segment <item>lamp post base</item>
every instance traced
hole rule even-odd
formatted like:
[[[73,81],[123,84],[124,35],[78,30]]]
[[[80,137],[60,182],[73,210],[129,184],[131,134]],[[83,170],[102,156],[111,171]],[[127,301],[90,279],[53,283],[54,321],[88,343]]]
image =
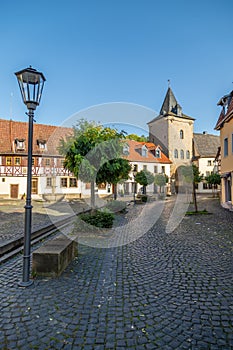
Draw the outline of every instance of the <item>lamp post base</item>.
[[[26,282],[22,281],[18,282],[18,286],[21,287],[28,287],[33,284],[33,280],[30,280]]]

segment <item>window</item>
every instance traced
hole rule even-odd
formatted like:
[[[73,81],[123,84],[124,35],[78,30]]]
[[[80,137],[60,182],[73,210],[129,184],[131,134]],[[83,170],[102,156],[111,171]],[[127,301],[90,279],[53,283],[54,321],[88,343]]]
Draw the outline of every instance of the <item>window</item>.
[[[36,165],[35,164],[35,158],[33,156],[32,161],[32,166]]]
[[[232,155],[233,153],[233,133],[232,135]]]
[[[47,158],[45,160],[45,166],[50,166],[50,160],[51,159]]]
[[[25,139],[15,139],[16,149],[17,150],[25,150]]]
[[[141,150],[141,153],[143,157],[147,157],[147,151],[148,151],[146,146],[143,146]]]
[[[208,190],[208,189],[212,189],[213,186],[211,185],[213,184],[203,183],[203,189]]]
[[[47,148],[46,141],[44,140],[37,140],[37,144],[41,150],[47,150]]]
[[[61,178],[61,182],[59,183],[61,183],[61,187],[67,187],[67,178],[65,177],[63,178]]]
[[[12,157],[6,157],[6,165],[12,165]]]
[[[225,157],[228,156],[228,138],[225,138],[224,141],[224,155]]]
[[[188,149],[186,152],[186,158],[189,159],[190,159],[190,151]]]
[[[178,150],[176,148],[174,151],[174,158],[178,158]]]
[[[147,165],[143,165],[143,169],[144,171],[147,170]]]
[[[20,165],[21,163],[21,158],[19,157],[15,157],[14,160],[14,165]]]
[[[60,161],[61,166],[64,167],[64,163],[65,161],[66,160],[62,159]]]
[[[155,151],[155,157],[157,158],[161,158],[161,152],[159,148],[158,147]]]
[[[129,156],[129,148],[128,144],[124,144],[123,149],[123,154],[127,156],[128,154]]]
[[[106,188],[106,184],[104,183],[102,183],[98,185],[98,189],[103,190],[107,189]]]
[[[180,130],[180,139],[184,139],[184,134],[183,130]]]
[[[161,169],[162,173],[165,174],[165,166],[162,166]]]
[[[70,178],[69,181],[69,187],[77,187],[77,179],[75,178]]]
[[[207,161],[207,166],[212,166],[212,161],[210,160]]]
[[[48,187],[52,187],[52,178],[51,177],[47,177],[46,180],[46,186]]]
[[[182,149],[180,152],[180,158],[183,159],[184,159],[184,151]]]
[[[206,171],[206,175],[207,177],[210,176],[211,172],[210,171]]]
[[[133,166],[133,172],[137,172],[138,170],[138,166],[139,165],[135,164]]]
[[[154,173],[158,173],[158,166],[154,166]]]

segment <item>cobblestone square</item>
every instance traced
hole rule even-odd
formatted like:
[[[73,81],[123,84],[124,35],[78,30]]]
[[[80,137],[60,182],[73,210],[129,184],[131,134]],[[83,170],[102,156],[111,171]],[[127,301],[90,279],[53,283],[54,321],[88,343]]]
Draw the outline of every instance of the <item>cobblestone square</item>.
[[[0,265],[0,348],[5,350],[22,349],[104,349],[193,349],[228,350],[233,349],[233,285],[232,281],[233,263],[233,213],[221,208],[217,199],[203,197],[198,200],[200,208],[208,210],[211,215],[186,216],[177,228],[172,233],[166,233],[165,228],[174,203],[173,199],[168,200],[159,219],[148,232],[129,244],[111,248],[94,248],[79,244],[79,255],[60,277],[55,279],[36,278],[33,285],[28,288],[19,288],[16,283],[21,279],[22,265],[22,256],[18,256]],[[140,206],[132,207],[127,215],[133,221]]]

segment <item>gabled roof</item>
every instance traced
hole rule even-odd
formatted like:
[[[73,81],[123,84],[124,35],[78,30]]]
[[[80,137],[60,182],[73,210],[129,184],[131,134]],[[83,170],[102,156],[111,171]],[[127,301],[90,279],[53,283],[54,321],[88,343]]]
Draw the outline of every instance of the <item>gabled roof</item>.
[[[228,121],[233,118],[233,89],[229,94],[222,97],[217,104],[223,107],[215,127],[215,130],[219,130],[223,127],[224,123]],[[225,105],[228,104],[228,108],[226,114],[225,111]]]
[[[185,119],[194,120],[196,120],[195,119],[183,113],[182,110],[181,106],[179,105],[171,88],[169,86],[161,108],[160,110],[160,114],[154,118],[149,122],[147,124],[153,123],[156,120],[164,117],[169,115],[172,116]]]
[[[156,158],[153,152],[158,146],[150,142],[140,142],[128,139],[123,141],[128,144],[129,148],[129,153],[126,157],[125,155],[124,158],[132,162],[155,163],[171,164],[171,162],[161,150],[161,158]],[[147,157],[142,156],[139,150],[145,145],[148,149]]]
[[[215,157],[217,152],[220,145],[220,138],[218,135],[204,134],[194,133],[193,137],[194,145],[194,156],[205,157]]]
[[[62,127],[34,123],[33,128],[33,155],[50,155],[52,156],[59,155],[58,148],[61,138],[72,134],[74,129],[70,128]],[[0,119],[0,154],[7,154],[16,153],[14,148],[15,140],[18,139],[25,140],[25,151],[20,151],[20,155],[27,155],[28,135],[28,122],[21,122],[17,121]],[[46,150],[41,151],[38,145],[38,140],[43,140],[46,144]]]

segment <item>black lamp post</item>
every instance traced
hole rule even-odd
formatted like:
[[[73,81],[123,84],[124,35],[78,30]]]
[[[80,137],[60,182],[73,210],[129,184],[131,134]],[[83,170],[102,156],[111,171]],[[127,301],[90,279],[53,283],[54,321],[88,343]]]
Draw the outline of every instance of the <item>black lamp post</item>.
[[[28,109],[28,113],[26,113],[29,117],[28,140],[28,158],[27,181],[27,189],[25,211],[24,245],[23,268],[23,275],[22,280],[17,284],[22,287],[26,287],[30,286],[34,282],[30,278],[30,265],[31,243],[31,220],[32,216],[31,193],[32,167],[32,159],[33,137],[33,127],[34,111],[39,104],[41,97],[45,80],[45,78],[43,74],[34,69],[30,65],[30,67],[15,73],[18,81],[23,101],[26,105]]]

